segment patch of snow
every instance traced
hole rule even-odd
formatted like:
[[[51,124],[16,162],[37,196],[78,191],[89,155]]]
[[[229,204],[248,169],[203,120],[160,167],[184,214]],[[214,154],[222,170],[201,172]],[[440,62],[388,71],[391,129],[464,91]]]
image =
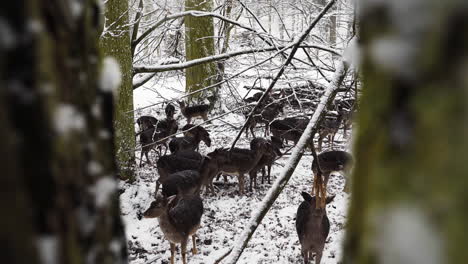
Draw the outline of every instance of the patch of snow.
[[[58,247],[57,238],[53,236],[41,236],[37,238],[36,243],[38,250],[40,260],[41,258],[41,263],[55,264],[58,263],[58,254],[59,250]]]
[[[353,68],[357,69],[360,67],[361,57],[361,52],[356,38],[353,38],[348,45],[348,46],[344,51],[343,56],[346,62],[352,66]]]
[[[372,43],[370,48],[371,56],[375,63],[378,64],[388,71],[395,73],[399,75],[404,76],[412,73],[411,67],[413,59],[415,52],[415,47],[408,42],[402,40],[398,38],[389,37],[385,37],[376,40]]]
[[[103,171],[102,165],[99,163],[95,161],[90,161],[88,164],[88,172],[92,175],[98,175],[102,173]]]
[[[121,83],[122,79],[122,73],[119,64],[116,59],[110,56],[108,56],[103,59],[101,73],[99,78],[99,82],[101,90],[112,93],[115,95]]]
[[[72,16],[76,19],[80,17],[82,15],[83,9],[82,1],[76,0],[70,0],[69,2]]]
[[[86,125],[84,116],[73,106],[68,104],[59,104],[55,112],[54,117],[54,122],[55,130],[60,134],[65,134],[74,131],[82,131]]]
[[[16,44],[17,40],[14,32],[7,21],[3,18],[0,18],[0,36],[2,36],[0,39],[0,49],[4,49],[7,50],[13,48]]]
[[[42,22],[38,20],[34,19],[33,20],[29,20],[28,27],[28,28],[30,32],[35,34],[40,33],[44,30]]]
[[[444,258],[444,244],[440,236],[431,224],[430,218],[420,207],[412,207],[402,204],[386,210],[378,215],[374,224],[376,233],[374,240],[377,250],[379,258],[383,264],[405,263],[420,264],[440,264],[445,263]]]
[[[95,196],[95,200],[97,207],[103,207],[107,205],[110,199],[114,193],[117,187],[117,181],[111,177],[110,176],[106,176],[99,179],[91,189],[91,191]]]
[[[102,139],[109,139],[111,136],[110,132],[104,129],[101,129],[99,132],[99,137]]]

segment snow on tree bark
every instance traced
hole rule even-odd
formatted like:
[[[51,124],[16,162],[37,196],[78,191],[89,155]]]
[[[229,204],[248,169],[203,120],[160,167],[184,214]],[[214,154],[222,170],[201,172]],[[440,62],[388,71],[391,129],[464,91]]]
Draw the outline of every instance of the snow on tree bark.
[[[0,220],[0,232],[5,252],[1,262],[11,263],[123,263],[127,261],[126,243],[119,211],[119,202],[116,187],[116,165],[114,160],[112,119],[113,115],[113,97],[111,92],[99,89],[99,64],[98,39],[100,27],[100,12],[97,1],[88,1],[78,6],[69,6],[58,0],[44,1],[18,0],[10,3],[2,8],[1,23],[9,29],[12,45],[0,44],[0,54],[2,58],[0,86],[0,122],[1,158],[0,166],[3,176],[3,189],[0,193],[0,202],[5,211]],[[96,193],[106,194],[97,197]]]
[[[115,125],[115,143],[120,177],[123,179],[130,179],[134,177],[133,167],[135,158],[133,150],[136,144],[135,140],[133,108],[133,87],[132,80],[133,76],[132,67],[132,53],[130,40],[128,6],[128,1],[112,0],[108,0],[105,4],[105,10],[104,14],[105,20],[104,31],[100,40],[100,45],[103,52],[106,56],[110,56],[116,60],[120,67],[122,81],[119,87],[116,95],[115,114],[114,127]]]
[[[468,166],[466,161],[468,146],[467,104],[468,82],[466,75],[468,52],[468,6],[465,0],[441,1],[412,0],[408,1],[361,1],[359,8],[359,42],[362,52],[363,91],[359,105],[358,128],[354,150],[357,158],[352,177],[352,197],[344,249],[344,263],[463,263],[468,257],[467,245],[468,217],[466,206],[468,202]]]

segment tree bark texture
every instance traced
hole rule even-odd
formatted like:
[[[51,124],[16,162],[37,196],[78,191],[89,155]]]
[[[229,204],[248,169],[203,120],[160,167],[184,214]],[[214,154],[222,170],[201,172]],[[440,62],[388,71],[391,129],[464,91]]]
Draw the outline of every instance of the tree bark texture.
[[[132,55],[130,37],[130,33],[128,9],[128,1],[114,0],[108,0],[105,4],[105,10],[104,14],[105,20],[105,31],[102,35],[100,41],[101,49],[105,56],[110,56],[116,59],[119,64],[122,75],[122,81],[118,89],[115,106],[115,115],[114,126],[116,131],[115,136],[116,155],[119,169],[119,174],[122,179],[131,179],[135,176],[133,171],[135,158],[134,156],[135,142],[134,120],[133,109],[133,91],[132,80],[133,76],[132,69]]]
[[[98,39],[100,28],[100,12],[97,1],[91,0],[83,2],[78,11],[61,0],[40,1],[34,0],[11,1],[0,9],[3,30],[7,30],[0,46],[0,138],[2,147],[0,149],[2,178],[0,196],[0,202],[3,212],[0,221],[0,235],[3,252],[2,263],[127,263],[126,244],[122,222],[120,216],[114,156],[112,119],[113,115],[113,94],[98,88],[100,62],[98,48]]]
[[[212,17],[205,17],[185,16],[185,29],[186,37],[185,41],[186,59],[188,61],[204,57],[215,55],[214,44],[214,27]],[[217,68],[215,63],[207,63],[209,64],[200,65],[187,69],[186,70],[186,92],[188,93],[193,92],[215,83],[217,75]],[[211,12],[213,4],[211,0],[204,1],[198,0],[185,0],[185,11],[195,10]],[[199,92],[190,97],[195,100],[199,99],[203,99],[207,97],[216,96],[216,92],[214,89],[209,95],[203,96]]]
[[[362,52],[363,93],[361,98],[357,137],[354,149],[357,160],[352,179],[352,198],[344,250],[344,263],[461,263],[468,259],[467,243],[468,221],[468,165],[467,161],[468,151],[468,81],[467,76],[468,52],[468,3],[462,0],[444,2],[432,0],[428,1],[385,1],[381,2],[361,1],[360,6],[359,42]]]

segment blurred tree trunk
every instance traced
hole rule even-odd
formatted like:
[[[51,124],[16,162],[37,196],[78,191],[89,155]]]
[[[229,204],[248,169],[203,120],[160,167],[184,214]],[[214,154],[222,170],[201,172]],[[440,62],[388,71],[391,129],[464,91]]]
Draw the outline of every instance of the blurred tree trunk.
[[[85,2],[77,9],[60,0],[41,1],[29,0],[16,0],[0,7],[3,34],[0,49],[0,141],[2,181],[0,195],[0,202],[3,212],[0,221],[0,235],[2,243],[2,263],[127,263],[127,257],[125,236],[120,215],[113,145],[114,134],[112,125],[113,107],[112,93],[98,86],[100,62],[98,39],[101,27],[97,0]]]
[[[468,242],[468,191],[468,103],[468,6],[465,0],[442,1],[432,0],[427,1],[406,1],[396,4],[391,1],[373,2],[361,2],[359,16],[360,44],[362,49],[363,93],[361,99],[357,138],[354,148],[357,161],[353,173],[352,200],[344,249],[344,263],[464,263],[468,258],[467,246]]]
[[[186,38],[185,42],[186,56],[187,61],[210,56],[215,55],[214,42],[214,27],[212,17],[203,17],[185,16],[185,26]],[[217,70],[216,63],[207,63],[186,69],[186,92],[189,93],[213,84],[216,80]],[[194,10],[212,12],[212,0],[185,0],[185,10],[187,11]],[[206,92],[194,94],[191,98],[197,100],[207,98],[209,98],[214,105],[216,94],[216,90],[212,88],[211,94]]]
[[[105,24],[103,33],[100,40],[100,45],[104,55],[113,57],[118,61],[122,74],[122,81],[118,90],[116,100],[114,125],[116,133],[115,137],[116,153],[118,164],[120,177],[123,179],[133,179],[134,175],[133,171],[135,158],[134,154],[135,144],[134,119],[133,111],[132,60],[130,38],[130,32],[128,8],[128,1],[114,0],[109,0],[105,2],[104,22]]]

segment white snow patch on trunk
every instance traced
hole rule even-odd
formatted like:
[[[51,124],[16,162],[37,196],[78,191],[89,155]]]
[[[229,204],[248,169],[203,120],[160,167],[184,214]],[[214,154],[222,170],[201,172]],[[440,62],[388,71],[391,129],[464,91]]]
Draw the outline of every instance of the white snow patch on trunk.
[[[59,104],[55,112],[54,117],[54,122],[55,130],[60,134],[65,134],[74,131],[81,131],[85,128],[86,122],[85,124],[85,119],[82,114],[78,111],[76,109],[73,105],[67,104]]]
[[[113,92],[111,93],[116,94],[122,80],[122,73],[118,61],[114,58],[110,56],[106,56],[103,61],[102,70],[99,78],[99,82],[101,90],[108,92]]]
[[[92,188],[91,191],[95,196],[95,200],[97,207],[103,207],[107,205],[112,195],[115,191],[117,187],[117,183],[116,180],[109,176],[102,178],[98,180]]]
[[[410,207],[406,204],[388,209],[377,217],[374,224],[376,232],[374,239],[374,243],[377,248],[378,256],[383,264],[405,263],[420,264],[438,264],[445,263],[443,256],[443,243],[441,237],[431,224],[430,219],[420,207]]]
[[[41,258],[41,263],[54,264],[58,263],[58,257],[57,238],[53,236],[41,236],[37,239],[36,243],[38,250],[40,260]]]

